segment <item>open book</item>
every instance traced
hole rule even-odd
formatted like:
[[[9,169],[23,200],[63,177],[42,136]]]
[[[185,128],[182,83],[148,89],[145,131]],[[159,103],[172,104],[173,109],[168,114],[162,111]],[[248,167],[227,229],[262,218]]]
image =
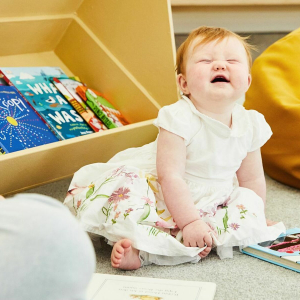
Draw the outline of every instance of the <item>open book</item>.
[[[130,300],[134,299],[139,300],[198,300],[203,299],[208,300],[212,300],[214,297],[216,289],[216,284],[211,282],[186,281],[182,280],[175,280],[152,278],[130,276],[114,275],[103,274],[95,273],[93,276],[88,288],[87,297],[88,300]]]
[[[249,246],[243,249],[242,248],[242,252],[249,255],[269,262],[292,270],[300,273],[300,228],[294,228],[287,230],[285,234],[280,235],[276,240],[263,242],[258,244]]]

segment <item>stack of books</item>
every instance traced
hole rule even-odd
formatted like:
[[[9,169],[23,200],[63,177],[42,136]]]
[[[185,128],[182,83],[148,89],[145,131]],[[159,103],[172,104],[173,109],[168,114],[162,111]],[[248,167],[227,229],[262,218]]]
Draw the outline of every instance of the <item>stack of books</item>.
[[[68,77],[59,67],[6,67],[0,69],[0,154],[5,154],[37,146],[72,138],[126,125],[129,124],[118,110],[107,100],[103,94],[91,89],[77,79]]]

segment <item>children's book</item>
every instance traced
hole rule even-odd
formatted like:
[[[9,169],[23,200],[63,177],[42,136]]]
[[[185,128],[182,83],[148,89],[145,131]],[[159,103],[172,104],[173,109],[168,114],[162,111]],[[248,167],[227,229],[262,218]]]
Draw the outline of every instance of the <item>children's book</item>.
[[[118,110],[100,93],[94,90],[90,89],[83,85],[81,85],[76,88],[76,91],[80,96],[95,113],[99,118],[104,123],[106,127],[111,128],[115,128],[123,126],[129,124],[126,120]]]
[[[99,132],[99,131],[108,129],[100,119],[99,120],[91,109],[90,109],[76,92],[76,88],[83,84],[75,80],[67,78],[61,78],[59,79],[54,77],[53,82],[56,87],[64,96],[71,104],[74,108],[95,132]]]
[[[249,246],[243,249],[242,248],[242,252],[249,255],[266,261],[275,264],[292,270],[300,273],[300,228],[294,228],[286,231],[286,233],[281,235],[275,240],[263,242],[258,244]]]
[[[74,110],[72,106],[56,88],[50,79],[54,77],[59,78],[68,78],[66,74],[58,67],[17,67],[15,68],[1,68],[4,75],[4,79],[10,84],[15,86],[24,96],[33,109],[41,116],[55,134],[59,140],[62,140],[92,133],[94,132],[85,122],[78,113]]]
[[[4,79],[4,75],[0,73],[0,86],[8,86],[8,84]]]
[[[216,284],[211,282],[188,281],[141,277],[117,275],[112,275],[95,273],[90,282],[87,293],[87,300],[134,300],[132,299],[140,300],[198,300],[202,299],[209,300],[213,300],[216,290]]]
[[[0,155],[4,155],[6,153],[4,149],[4,147],[3,149],[0,142]]]
[[[34,111],[14,86],[0,86],[0,151],[2,154],[9,153],[37,146],[54,142],[58,140],[52,132]]]

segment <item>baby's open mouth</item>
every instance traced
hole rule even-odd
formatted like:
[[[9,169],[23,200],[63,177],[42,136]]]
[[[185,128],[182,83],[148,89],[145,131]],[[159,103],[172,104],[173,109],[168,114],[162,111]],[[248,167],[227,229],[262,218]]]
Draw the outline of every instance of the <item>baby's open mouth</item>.
[[[226,77],[221,75],[217,75],[216,78],[215,76],[211,82],[212,83],[220,82],[224,82],[228,83],[229,81]]]

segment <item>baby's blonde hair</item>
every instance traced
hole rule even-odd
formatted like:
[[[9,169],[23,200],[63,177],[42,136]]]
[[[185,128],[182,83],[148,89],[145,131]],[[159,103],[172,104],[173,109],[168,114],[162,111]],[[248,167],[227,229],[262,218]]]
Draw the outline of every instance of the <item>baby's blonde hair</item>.
[[[191,32],[186,40],[180,46],[177,51],[176,66],[176,70],[177,74],[185,74],[186,54],[189,47],[193,41],[197,38],[201,38],[198,44],[195,45],[195,47],[203,43],[203,45],[216,40],[221,41],[228,37],[232,37],[236,38],[241,42],[245,49],[247,56],[248,60],[249,72],[252,66],[252,61],[251,50],[255,50],[257,49],[246,41],[250,38],[248,37],[242,37],[235,33],[229,30],[223,28],[215,27],[201,26]]]

